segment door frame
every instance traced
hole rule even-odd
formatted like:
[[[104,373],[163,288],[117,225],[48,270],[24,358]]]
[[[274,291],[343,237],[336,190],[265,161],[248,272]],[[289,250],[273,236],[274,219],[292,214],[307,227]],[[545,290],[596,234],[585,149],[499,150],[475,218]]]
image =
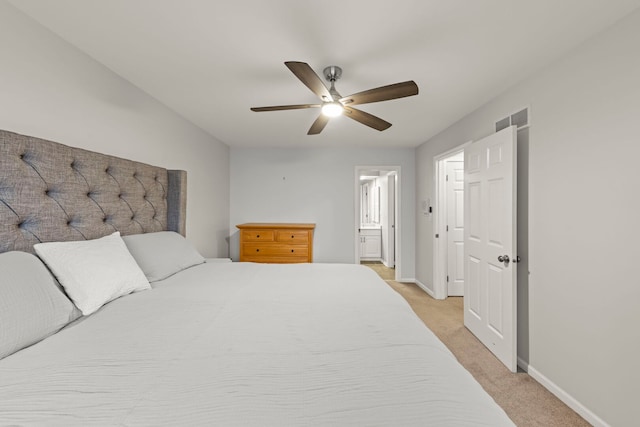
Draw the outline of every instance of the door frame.
[[[435,299],[446,299],[448,296],[446,277],[446,273],[448,269],[447,262],[447,239],[440,236],[446,236],[446,214],[447,210],[446,205],[446,167],[445,163],[447,159],[459,153],[463,153],[465,148],[474,141],[469,141],[441,153],[433,157],[434,185],[434,195],[433,230],[434,234],[433,239],[433,286]]]
[[[384,171],[396,174],[395,187],[395,228],[394,232],[395,246],[395,274],[394,281],[402,277],[401,223],[401,205],[402,181],[401,166],[397,165],[356,165],[354,168],[354,236],[353,240],[354,244],[354,256],[355,264],[360,264],[360,248],[359,235],[361,207],[360,204],[360,176],[362,171]]]

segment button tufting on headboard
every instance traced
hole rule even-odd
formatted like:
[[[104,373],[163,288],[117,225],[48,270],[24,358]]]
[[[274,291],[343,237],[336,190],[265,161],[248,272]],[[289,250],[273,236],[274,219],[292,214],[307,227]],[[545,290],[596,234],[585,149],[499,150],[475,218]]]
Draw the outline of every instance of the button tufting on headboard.
[[[71,147],[45,140],[0,130],[0,252],[15,250],[33,252],[32,245],[39,242],[93,239],[118,231],[123,235],[172,229],[184,234],[184,205],[186,174],[175,188],[182,190],[180,197],[181,204],[172,215],[172,228],[168,227],[167,200],[170,189],[167,170],[141,163]]]

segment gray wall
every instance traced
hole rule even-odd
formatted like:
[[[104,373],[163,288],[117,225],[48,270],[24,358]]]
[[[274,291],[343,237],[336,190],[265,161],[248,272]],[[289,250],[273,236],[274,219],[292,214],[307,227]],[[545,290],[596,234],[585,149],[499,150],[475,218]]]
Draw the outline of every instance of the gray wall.
[[[355,213],[355,166],[401,166],[400,201],[402,206],[400,255],[401,259],[400,276],[405,279],[415,279],[414,253],[415,237],[415,200],[414,149],[312,148],[285,149],[231,148],[231,252],[233,259],[238,257],[238,237],[235,225],[246,222],[308,222],[317,223],[314,240],[314,262],[329,262],[353,263],[355,259],[355,240],[356,236]],[[301,144],[307,136],[301,136]]]
[[[640,395],[640,375],[635,365],[640,350],[640,281],[637,268],[640,235],[638,186],[640,182],[640,141],[637,123],[640,116],[640,12],[635,12],[604,33],[582,45],[571,54],[508,91],[421,146],[417,150],[417,199],[433,197],[433,156],[467,141],[479,139],[493,132],[494,121],[528,105],[532,111],[529,144],[529,285],[528,294],[520,300],[519,335],[527,342],[519,342],[519,356],[527,362],[532,375],[563,398],[595,424],[632,425],[637,423],[637,400]],[[432,287],[432,223],[423,215],[417,216],[416,278],[428,287]]]
[[[0,2],[0,55],[2,62],[0,69],[0,128],[11,131],[56,141],[64,144],[127,158],[172,169],[188,170],[187,236],[206,257],[227,256],[228,247],[225,240],[229,222],[229,148],[94,60],[4,2]]]

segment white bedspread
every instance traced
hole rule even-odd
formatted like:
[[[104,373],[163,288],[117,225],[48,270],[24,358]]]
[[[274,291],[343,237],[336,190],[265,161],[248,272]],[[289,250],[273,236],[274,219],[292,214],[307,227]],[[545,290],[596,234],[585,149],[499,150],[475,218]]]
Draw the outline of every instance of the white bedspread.
[[[505,414],[430,330],[426,328],[403,299],[366,267],[334,264],[273,265],[244,263],[211,263],[195,266],[154,285],[154,289],[120,298],[47,339],[0,361],[0,425],[122,426],[193,425],[228,426],[500,426],[513,425]]]

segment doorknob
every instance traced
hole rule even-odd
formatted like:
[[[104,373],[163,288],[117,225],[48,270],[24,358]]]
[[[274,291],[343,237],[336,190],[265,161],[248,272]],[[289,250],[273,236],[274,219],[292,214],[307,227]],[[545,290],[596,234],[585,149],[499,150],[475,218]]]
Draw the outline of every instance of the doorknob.
[[[504,262],[505,266],[509,265],[510,259],[508,255],[501,256],[503,255],[497,257],[499,262]]]

